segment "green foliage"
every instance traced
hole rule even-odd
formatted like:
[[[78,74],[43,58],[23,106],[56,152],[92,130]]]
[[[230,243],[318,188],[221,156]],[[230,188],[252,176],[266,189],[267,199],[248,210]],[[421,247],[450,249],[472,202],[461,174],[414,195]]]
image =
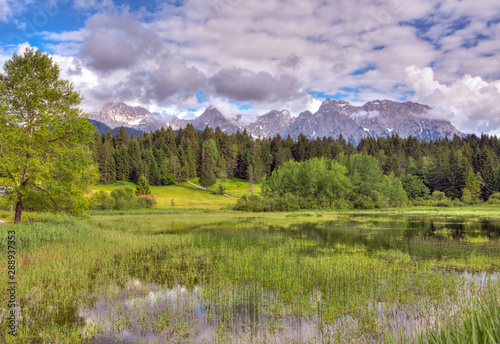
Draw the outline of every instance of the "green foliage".
[[[424,198],[428,196],[430,192],[426,185],[423,183],[422,179],[415,175],[411,174],[407,174],[402,177],[402,181],[403,187],[409,199]]]
[[[151,191],[150,190],[150,185],[148,180],[144,175],[140,177],[137,185],[135,194],[138,196],[143,195],[149,195]]]
[[[399,178],[396,178],[392,173],[388,176],[384,176],[383,181],[383,192],[386,197],[388,201],[388,205],[392,207],[404,207],[408,200],[405,190],[402,183]]]
[[[107,210],[113,209],[115,205],[115,198],[111,197],[109,193],[105,191],[101,190],[92,195],[90,202],[90,208],[92,209]]]
[[[138,205],[138,199],[134,192],[134,190],[130,187],[127,186],[123,187],[117,188],[111,191],[111,196],[114,200],[114,204],[113,209],[120,210],[135,209]]]
[[[161,179],[161,184],[165,186],[167,185],[171,185],[176,184],[176,179],[173,173],[166,173],[168,174],[164,174]]]
[[[62,211],[79,214],[86,206],[83,195],[88,189],[89,185],[95,181],[96,173],[92,165],[92,158],[88,158],[87,151],[81,146],[91,142],[93,137],[93,128],[82,111],[77,108],[82,98],[68,81],[60,79],[60,68],[50,57],[39,50],[26,48],[24,55],[15,55],[4,64],[4,74],[0,76],[0,146],[2,153],[0,157],[0,170],[5,172],[9,177],[2,180],[2,185],[13,187],[17,199],[15,221],[20,222],[25,195],[28,203],[30,196],[42,201],[44,205],[52,204],[49,210]]]
[[[420,337],[418,343],[440,344],[455,343],[467,343],[496,344],[500,343],[500,305],[494,300],[489,303],[481,302],[480,306],[468,313],[464,320],[456,317],[452,323],[446,324],[440,328],[438,326],[428,334]]]
[[[281,198],[288,195],[304,199],[309,208],[324,207],[334,207],[346,197],[350,190],[351,181],[345,176],[346,168],[331,160],[314,158],[303,162],[287,161],[283,166],[273,172],[269,179],[263,182],[263,194],[268,198]]]
[[[500,192],[495,192],[489,197],[488,202],[490,204],[500,205]]]
[[[470,192],[469,189],[465,188],[462,190],[462,194],[461,201],[465,204],[472,204],[473,200]]]
[[[467,174],[464,191],[466,189],[469,193],[471,200],[471,201],[475,201],[479,199],[481,195],[481,190],[479,181],[476,175],[473,172],[471,167],[467,172]]]
[[[441,201],[446,199],[446,196],[444,192],[438,191],[434,191],[432,194],[432,200],[435,201]]]
[[[202,160],[200,173],[199,182],[202,187],[207,188],[213,186],[216,182],[215,167],[213,158],[209,151],[205,150],[202,155]]]

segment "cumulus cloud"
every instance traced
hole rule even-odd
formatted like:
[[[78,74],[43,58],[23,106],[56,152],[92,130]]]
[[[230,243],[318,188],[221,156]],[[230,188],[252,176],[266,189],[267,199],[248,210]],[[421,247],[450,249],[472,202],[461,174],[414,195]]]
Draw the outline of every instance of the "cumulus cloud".
[[[405,69],[405,82],[409,89],[415,92],[417,97],[424,103],[430,105],[433,109],[430,114],[441,119],[449,120],[456,125],[459,130],[466,132],[474,132],[479,133],[483,132],[500,133],[500,80],[488,82],[479,77],[474,77],[470,75],[466,75],[448,85],[439,82],[435,78],[433,69],[428,67],[424,68],[418,68],[413,65]]]
[[[242,113],[234,103],[243,102],[259,115],[274,109],[288,108],[293,114],[304,110],[317,108],[320,102],[303,91],[339,96],[353,104],[361,104],[374,99],[408,100],[407,90],[413,90],[419,99],[450,115],[449,119],[463,131],[495,131],[494,102],[497,98],[498,58],[500,54],[500,3],[496,0],[440,0],[438,6],[435,0],[362,0],[337,2],[320,0],[215,0],[154,1],[145,6],[115,6],[111,0],[76,0],[72,3],[78,13],[86,12],[89,17],[84,28],[70,28],[74,31],[42,32],[38,34],[52,54],[69,57],[61,60],[67,71],[66,76],[78,86],[86,97],[85,103],[98,107],[101,102],[119,100],[136,105],[153,106],[183,112],[185,107],[198,109],[212,104],[224,108],[224,112]],[[8,13],[22,13],[15,8],[34,0],[0,0],[0,18],[22,19]],[[205,91],[206,101],[200,104],[194,94],[201,89]],[[423,67],[432,65],[432,70],[422,69],[405,69],[411,65]],[[473,105],[454,96],[455,92],[472,101]],[[479,77],[466,79],[465,74]],[[474,124],[474,117],[483,122]],[[374,66],[364,71],[365,66]]]
[[[87,29],[90,33],[84,40],[81,55],[89,60],[92,67],[101,71],[113,71],[117,69],[133,67],[144,58],[152,58],[156,55],[161,52],[162,46],[161,40],[156,33],[146,29],[140,22],[127,13],[117,14],[103,13],[95,15],[87,21]]]
[[[165,106],[175,103],[182,103],[191,98],[201,89],[206,88],[207,77],[195,67],[187,66],[185,62],[172,55],[156,32],[151,30],[137,18],[125,11],[121,13],[100,13],[95,15],[88,20],[85,30],[88,34],[84,39],[81,54],[84,63],[100,76],[101,80],[98,84],[87,90],[91,98],[101,102],[108,100],[141,104],[145,106],[153,104]]]
[[[210,78],[210,83],[213,87],[217,95],[224,96],[236,101],[262,101],[267,102],[286,101],[306,95],[304,92],[299,91],[299,84],[297,79],[287,74],[282,74],[274,77],[269,73],[263,71],[256,73],[240,68],[233,68],[229,69],[222,69]]]
[[[302,59],[302,58],[293,53],[283,59],[279,62],[278,67],[282,69],[294,69],[298,68]]]

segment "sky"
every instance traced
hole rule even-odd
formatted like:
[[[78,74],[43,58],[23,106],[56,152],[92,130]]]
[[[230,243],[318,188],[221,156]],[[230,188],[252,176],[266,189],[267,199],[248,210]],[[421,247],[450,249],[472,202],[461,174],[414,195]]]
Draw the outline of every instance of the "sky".
[[[432,106],[430,117],[450,120],[461,132],[500,135],[500,1],[496,0],[352,0],[334,1],[312,0],[135,0],[0,0],[0,66],[15,53],[22,54],[26,47],[36,47],[49,54],[60,64],[62,77],[71,81],[85,98],[82,105],[87,111],[93,111],[109,101],[120,101],[161,113],[187,118],[199,115],[210,105],[216,106],[224,115],[247,114],[263,114],[273,109],[288,109],[294,116],[305,110],[315,112],[326,98],[344,100],[356,106],[377,99],[418,102]]]

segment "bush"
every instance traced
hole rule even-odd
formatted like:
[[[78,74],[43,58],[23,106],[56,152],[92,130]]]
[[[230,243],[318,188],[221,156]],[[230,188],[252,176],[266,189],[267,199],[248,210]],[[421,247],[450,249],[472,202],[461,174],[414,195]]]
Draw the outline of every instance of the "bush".
[[[499,205],[500,205],[500,192],[494,192],[489,198],[487,202],[488,204]]]
[[[252,194],[250,195],[245,195],[238,199],[233,209],[235,210],[244,211],[260,212],[273,211],[272,206],[270,201],[261,197],[257,195]]]
[[[176,184],[176,179],[173,173],[167,173],[161,177],[161,184],[165,186],[170,185],[172,185]]]
[[[472,203],[472,199],[471,192],[470,193],[469,189],[464,188],[462,191],[462,195],[461,200],[464,204],[470,204]]]
[[[114,198],[110,196],[110,194],[104,191],[100,190],[92,195],[90,201],[90,209],[98,209],[102,210],[113,209],[115,204],[115,200]]]
[[[158,203],[157,202],[155,199],[151,199],[146,197],[138,197],[138,201],[137,204],[139,208],[151,208]]]
[[[138,199],[134,192],[134,190],[130,187],[124,186],[126,187],[120,187],[115,189],[111,191],[111,196],[115,202],[113,209],[121,210],[132,209],[136,208],[138,205]]]
[[[438,202],[446,199],[445,193],[437,190],[432,193],[432,195],[431,200],[436,201]]]
[[[454,207],[454,202],[449,199],[445,197],[445,198],[438,201],[432,200],[431,201],[431,206],[440,207]]]

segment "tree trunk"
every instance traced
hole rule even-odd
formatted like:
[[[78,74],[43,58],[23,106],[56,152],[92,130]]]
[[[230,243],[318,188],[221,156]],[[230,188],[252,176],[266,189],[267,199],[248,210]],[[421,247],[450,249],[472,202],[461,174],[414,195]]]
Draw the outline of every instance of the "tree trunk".
[[[22,196],[18,196],[17,202],[16,205],[14,220],[15,225],[16,224],[20,223],[21,219],[22,209]]]

